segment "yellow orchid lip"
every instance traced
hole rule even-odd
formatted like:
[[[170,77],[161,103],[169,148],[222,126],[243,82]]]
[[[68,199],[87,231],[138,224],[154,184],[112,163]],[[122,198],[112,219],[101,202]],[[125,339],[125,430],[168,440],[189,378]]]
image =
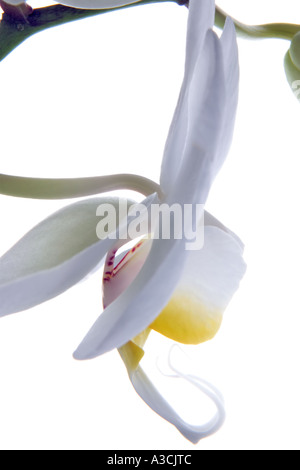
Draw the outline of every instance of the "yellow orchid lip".
[[[184,344],[190,344],[194,345],[202,343],[211,339],[217,334],[222,322],[222,313],[217,311],[201,302],[191,293],[187,291],[176,291],[168,304],[161,313],[150,326],[154,330],[175,341]]]

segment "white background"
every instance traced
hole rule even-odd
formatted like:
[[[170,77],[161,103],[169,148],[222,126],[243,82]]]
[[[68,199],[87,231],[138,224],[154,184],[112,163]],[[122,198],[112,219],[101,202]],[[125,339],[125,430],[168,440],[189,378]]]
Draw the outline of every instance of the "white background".
[[[298,221],[300,192],[299,177],[299,130],[300,108],[286,81],[283,68],[283,57],[290,44],[279,40],[251,41],[239,40],[241,71],[241,93],[234,141],[228,158],[212,189],[207,208],[240,236],[246,245],[247,274],[226,313],[222,329],[213,341],[187,350],[196,361],[199,375],[217,385],[226,399],[227,421],[219,432],[195,446],[184,439],[177,430],[154,414],[135,394],[116,351],[92,361],[78,362],[72,358],[72,353],[101,311],[101,272],[58,298],[30,311],[1,319],[0,332],[0,449],[168,449],[172,450],[207,449],[299,449],[300,390],[299,357],[300,308],[299,304],[300,226]],[[132,172],[158,180],[163,147],[181,83],[184,59],[187,10],[170,3],[134,8],[86,20],[45,32],[28,40],[1,63],[0,84],[1,173],[42,177],[70,177]],[[36,223],[67,203],[63,202],[40,202],[0,197],[1,213],[0,255]],[[300,22],[299,1],[251,0],[220,0],[219,5],[241,21],[252,23],[279,21]],[[177,382],[169,379],[173,400],[177,399],[186,416],[200,422],[206,417],[205,407],[196,395],[177,393]],[[155,338],[149,344],[149,357],[156,358],[160,342]]]

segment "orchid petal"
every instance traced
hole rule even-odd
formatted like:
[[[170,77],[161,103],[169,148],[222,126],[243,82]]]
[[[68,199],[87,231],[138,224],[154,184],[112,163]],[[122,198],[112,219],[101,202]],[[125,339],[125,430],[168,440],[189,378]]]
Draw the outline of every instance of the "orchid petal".
[[[13,248],[0,258],[0,316],[6,315],[30,308],[60,294],[81,280],[96,267],[116,240],[108,238],[99,241],[96,232],[96,227],[99,220],[96,215],[97,208],[103,204],[111,204],[115,209],[117,215],[120,202],[119,198],[95,198],[70,205],[56,213],[42,222],[21,239]],[[127,201],[123,201],[127,211]]]
[[[184,240],[154,240],[152,248],[147,259],[138,276],[126,290],[112,303],[106,308],[96,321],[74,353],[75,359],[86,359],[95,357],[111,350],[122,346],[145,329],[155,318],[167,304],[180,277],[181,267],[185,259]]]
[[[222,51],[219,38],[213,31],[209,30],[206,35],[202,52],[197,62],[194,76],[190,84],[189,97],[189,122],[187,138],[183,156],[181,168],[169,197],[179,202],[193,204],[205,204],[212,183],[220,167],[218,152],[219,141],[222,134],[224,120],[227,116],[225,114],[226,93]]]
[[[243,252],[240,246],[230,234],[214,226],[207,226],[205,230],[205,239],[203,248],[198,251],[190,252],[183,269],[179,283],[170,301],[163,311],[150,326],[154,330],[178,342],[188,344],[198,344],[213,338],[221,325],[223,314],[232,297],[238,288],[240,281],[244,275],[246,266],[242,256]]]
[[[189,375],[185,375],[173,367],[172,370],[176,373],[176,377],[181,378],[186,380],[195,386],[210,398],[215,404],[217,409],[216,413],[208,423],[198,426],[189,424],[183,420],[169,404],[154,386],[140,365],[138,365],[144,354],[143,350],[134,343],[130,342],[118,350],[126,366],[130,380],[135,390],[145,403],[160,416],[176,427],[182,435],[195,444],[200,440],[216,432],[222,425],[225,419],[224,403],[218,392],[207,383],[196,377]]]
[[[223,122],[223,127],[221,137],[220,135],[219,158],[222,165],[229,149],[232,140],[237,109],[239,92],[239,57],[236,33],[234,24],[231,18],[227,18],[225,24],[224,30],[220,40],[223,54],[226,91],[226,103],[225,118]]]
[[[232,137],[237,105],[239,74],[238,56],[235,29],[231,20],[227,20],[225,29],[221,41],[210,29],[206,34],[201,53],[197,61],[192,79],[190,83],[188,94],[188,130],[180,169],[177,180],[174,185],[175,189],[180,188],[185,202],[190,203],[194,202],[205,203],[209,190],[214,179],[225,159]],[[172,196],[179,201],[181,196]]]
[[[211,214],[207,211],[205,211],[204,214],[204,225],[207,226],[211,226],[216,227],[229,234],[236,242],[239,246],[242,252],[244,249],[244,244],[242,241],[236,234],[223,224]]]
[[[215,15],[215,0],[207,0],[205,1],[190,1],[187,31],[186,50],[186,58],[185,69],[186,75],[192,75],[198,58],[203,46],[203,42],[207,31],[213,28]]]
[[[214,20],[215,8],[214,1],[206,1],[190,2],[187,32],[186,61],[185,66],[185,74],[178,102],[171,125],[164,152],[161,170],[161,187],[164,192],[168,192],[173,181],[174,182],[180,169],[187,134],[188,124],[188,96],[190,83],[193,77],[196,63],[198,58],[202,52],[203,43],[207,30],[213,26]]]
[[[186,137],[188,119],[187,98],[186,81],[184,81],[182,89],[181,89],[177,105],[166,142],[161,168],[160,183],[163,192],[167,193],[171,188],[180,168]]]

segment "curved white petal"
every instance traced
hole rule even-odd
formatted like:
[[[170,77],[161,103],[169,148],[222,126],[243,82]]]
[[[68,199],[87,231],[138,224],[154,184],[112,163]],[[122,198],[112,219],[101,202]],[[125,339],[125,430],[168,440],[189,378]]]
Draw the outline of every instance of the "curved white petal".
[[[60,294],[78,282],[94,269],[115,242],[115,240],[107,238],[99,241],[96,231],[97,225],[100,220],[96,214],[97,208],[102,204],[111,204],[118,214],[120,198],[96,198],[73,204],[61,210],[45,220],[27,234],[10,250],[0,258],[0,316],[6,315],[30,308]],[[127,201],[123,201],[123,202],[127,209]]]
[[[201,55],[197,62],[194,75],[190,85],[189,94],[189,115],[187,139],[180,171],[170,194],[171,199],[178,200],[183,203],[196,204],[194,203],[205,204],[212,183],[220,166],[218,151],[219,142],[222,132],[225,116],[226,91],[222,52],[219,38],[213,31],[209,30],[206,35]]]
[[[189,14],[187,30],[186,58],[184,78],[179,98],[167,139],[162,162],[161,173],[161,185],[163,192],[167,193],[170,189],[179,171],[182,160],[184,148],[186,141],[188,125],[188,96],[190,83],[193,77],[196,63],[198,58],[202,52],[203,43],[207,30],[211,28],[214,24],[215,6],[213,0],[203,1],[191,0],[189,7]]]
[[[211,390],[205,387],[194,378],[187,376],[181,376],[206,394],[213,400],[217,407],[217,411],[214,417],[206,424],[198,426],[189,424],[182,419],[168,403],[154,386],[140,366],[134,372],[129,375],[132,384],[138,394],[150,407],[154,411],[177,428],[187,439],[196,444],[201,439],[205,438],[214,433],[223,425],[225,418],[224,406],[217,395]]]
[[[221,41],[211,30],[207,31],[200,54],[197,60],[189,86],[187,97],[188,102],[181,108],[182,115],[187,123],[187,133],[184,148],[180,162],[175,158],[174,166],[178,167],[177,180],[173,181],[173,189],[180,187],[185,195],[185,202],[190,203],[194,202],[205,203],[208,194],[213,181],[221,167],[227,154],[232,137],[237,105],[238,95],[239,71],[238,57],[235,28],[231,20],[227,20],[225,29]],[[171,156],[162,167],[163,178],[168,179],[168,170],[166,164],[169,159],[169,167],[172,167]],[[174,149],[173,154],[177,155]]]
[[[180,277],[181,267],[185,260],[184,240],[154,240],[152,248],[148,257],[138,276],[128,288],[114,302],[109,305],[96,321],[74,353],[75,359],[87,359],[95,357],[115,348],[120,347],[136,336],[149,325],[167,304]]]
[[[212,400],[216,407],[216,413],[207,423],[200,425],[192,425],[183,420],[169,404],[155,387],[139,364],[139,360],[143,357],[143,350],[131,344],[127,344],[120,349],[119,352],[127,369],[129,377],[135,390],[138,394],[153,411],[173,425],[191,442],[196,443],[201,439],[205,438],[214,433],[223,425],[225,418],[224,401],[218,390],[205,381],[194,375],[182,373],[169,362],[171,370],[176,374],[171,376],[183,379],[190,383]]]

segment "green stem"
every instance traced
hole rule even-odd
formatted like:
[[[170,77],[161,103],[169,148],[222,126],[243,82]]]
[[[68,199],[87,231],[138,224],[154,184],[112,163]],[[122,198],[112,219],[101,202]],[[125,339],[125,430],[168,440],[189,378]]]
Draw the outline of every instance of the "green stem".
[[[130,190],[135,191],[147,196],[157,192],[160,197],[162,196],[161,190],[159,185],[151,180],[137,175],[127,174],[121,174],[97,177],[66,179],[46,179],[19,177],[0,174],[0,194],[8,196],[23,198],[51,200],[79,198],[117,190]]]
[[[10,53],[27,39],[33,35],[53,27],[58,26],[82,19],[102,14],[135,6],[159,3],[173,2],[179,5],[186,4],[188,0],[142,0],[137,3],[123,6],[118,8],[95,10],[84,10],[66,7],[59,4],[44,8],[35,9],[29,17],[27,22],[13,19],[6,14],[4,14],[0,23],[0,62]],[[300,25],[280,23],[273,23],[261,25],[246,25],[233,18],[239,36],[249,39],[278,38],[292,40],[296,33],[300,31]],[[216,6],[216,17],[215,22],[216,26],[223,28],[227,15],[228,14]]]
[[[66,7],[59,4],[44,8],[35,9],[29,17],[27,21],[15,20],[6,14],[4,14],[0,23],[0,62],[11,52],[23,42],[30,37],[35,34],[53,27],[65,24],[82,19],[135,6],[159,3],[173,2],[179,5],[183,4],[182,0],[141,0],[140,2],[116,8],[96,10],[85,10]]]
[[[281,39],[292,40],[296,33],[300,31],[300,25],[294,24],[278,23],[274,23],[259,25],[247,25],[240,22],[233,18],[236,29],[238,35],[247,39],[253,39],[276,38]],[[215,25],[223,29],[225,23],[226,17],[229,15],[218,7],[216,7]]]

